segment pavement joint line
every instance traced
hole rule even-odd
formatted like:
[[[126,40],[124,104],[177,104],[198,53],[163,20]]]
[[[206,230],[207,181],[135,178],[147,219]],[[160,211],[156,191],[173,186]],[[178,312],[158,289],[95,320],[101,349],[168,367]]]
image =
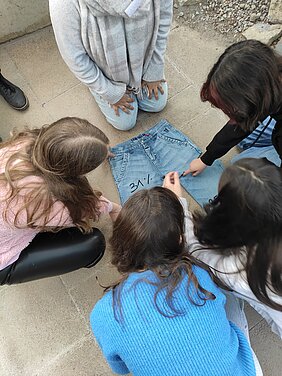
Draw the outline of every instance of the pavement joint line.
[[[38,105],[41,105],[41,103],[40,99],[37,94],[33,89],[29,82],[31,82],[30,81],[22,71],[23,70],[20,70],[18,65],[11,54],[9,52],[6,46],[4,46],[4,50],[6,50],[6,52],[9,57],[13,63],[15,67],[18,74],[22,77],[24,81],[25,87],[27,86],[28,88],[31,92]],[[1,48],[1,43],[0,45],[0,50]]]
[[[181,93],[186,89],[194,85],[191,83],[189,84],[188,82],[188,85],[183,88],[178,92],[174,94],[168,98],[168,101],[175,97],[177,94]]]
[[[47,369],[57,361],[63,356],[69,353],[77,347],[82,344],[89,340],[89,334],[87,334],[75,341],[71,344],[65,348],[46,363],[41,367],[35,371],[32,372],[32,374],[28,373],[28,376],[40,376],[40,375],[44,376],[44,371]]]
[[[53,30],[51,24],[49,24],[44,26],[43,26],[34,31],[26,32],[26,34],[22,35],[19,36],[1,43],[0,42],[0,46],[2,45],[5,47],[11,45],[19,44],[22,43],[22,40],[26,39],[26,40],[34,38],[34,34],[41,33],[46,29],[48,29],[48,27],[53,34]]]
[[[252,330],[259,324],[263,321],[265,321],[264,318],[261,318],[261,319],[250,327],[249,325],[249,332],[251,332],[251,330]],[[268,324],[267,324],[268,326],[270,325]]]
[[[84,313],[83,312],[79,306],[76,302],[71,293],[71,290],[75,290],[75,287],[68,289],[66,284],[63,280],[61,276],[59,276],[59,278],[65,289],[67,294],[74,305],[76,309],[76,310],[80,317],[83,321],[86,326],[86,329],[89,330],[89,325],[88,321],[85,317]],[[87,277],[86,281],[88,279]]]
[[[178,73],[182,75],[182,77],[184,77],[189,83],[194,84],[196,83],[187,75],[185,75],[187,74],[180,69],[182,68],[179,68],[177,64],[171,59],[170,60],[169,53],[170,52],[168,52],[165,58],[175,69]]]
[[[62,92],[56,95],[50,99],[45,102],[42,103],[42,107],[45,108],[45,105],[48,104],[59,97],[75,88],[79,86],[80,86],[84,85],[80,82],[76,83],[68,88]]]
[[[179,92],[174,95],[174,96],[169,98],[168,100],[169,102],[172,98],[174,99],[180,95],[183,94],[184,91],[190,88],[193,88],[194,86],[193,82],[192,84],[188,86]],[[148,118],[150,116],[149,114]]]

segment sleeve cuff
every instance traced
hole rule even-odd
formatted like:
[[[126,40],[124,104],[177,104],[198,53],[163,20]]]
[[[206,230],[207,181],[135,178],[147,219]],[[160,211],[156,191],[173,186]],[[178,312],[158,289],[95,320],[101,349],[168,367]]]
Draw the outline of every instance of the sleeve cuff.
[[[146,72],[144,74],[142,78],[145,81],[150,82],[159,81],[163,79],[164,79],[164,64],[159,65],[151,63],[148,68]]]
[[[112,212],[113,208],[113,204],[110,200],[108,203],[108,213]]]
[[[188,212],[188,205],[187,200],[183,197],[179,197],[179,200],[182,205],[183,208],[185,213]]]
[[[106,101],[110,104],[114,104],[118,102],[123,96],[126,92],[126,84],[121,83],[117,84],[115,84],[111,83],[111,84],[107,86],[106,90],[102,92],[98,91],[97,91],[91,87],[90,86],[90,91],[95,94],[100,96]]]
[[[106,198],[102,196],[100,196],[100,213],[110,213],[113,209],[113,203]]]
[[[113,372],[118,374],[121,375],[125,375],[130,373],[130,372],[124,362],[120,360],[121,361],[114,361],[114,362],[107,359],[108,362]]]
[[[206,166],[211,166],[213,163],[215,159],[210,156],[208,152],[208,151],[204,153],[200,158],[204,164],[208,165]]]

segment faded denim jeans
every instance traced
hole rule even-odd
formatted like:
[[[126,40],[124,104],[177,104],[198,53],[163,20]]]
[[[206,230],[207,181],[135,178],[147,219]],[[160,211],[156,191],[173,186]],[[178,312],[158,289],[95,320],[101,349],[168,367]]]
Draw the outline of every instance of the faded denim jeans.
[[[110,163],[115,182],[119,191],[121,202],[124,203],[130,195],[139,190],[163,185],[163,176],[170,171],[176,171],[180,174],[187,169],[192,160],[199,157],[201,150],[184,134],[176,129],[165,120],[161,120],[158,124],[144,133],[112,148],[115,157],[110,159]],[[181,185],[201,206],[217,194],[219,179],[223,171],[223,167],[220,161],[215,161],[215,163],[198,176],[194,177],[190,174],[180,178]]]
[[[272,133],[276,122],[273,118],[270,122],[271,117],[267,117],[252,133],[238,144],[238,146],[242,151],[232,159],[231,164],[243,158],[266,158],[275,164],[280,168],[281,160],[277,152],[272,144]],[[260,136],[258,140],[257,139],[260,133],[268,122],[269,120],[270,123]]]
[[[132,93],[130,95],[134,102],[129,103],[135,108],[128,114],[119,109],[119,116],[116,115],[113,109],[108,102],[96,93],[92,91],[91,92],[95,99],[97,104],[109,123],[115,128],[124,131],[130,130],[135,126],[139,109],[140,109],[146,112],[159,112],[163,110],[166,105],[168,97],[168,86],[166,82],[162,82],[161,84],[164,91],[164,95],[160,93],[157,101],[153,95],[149,100],[146,89],[142,89],[142,98],[140,98],[136,95]]]
[[[244,301],[234,295],[235,294],[224,290],[223,292],[226,297],[226,302],[225,307],[227,319],[238,327],[243,333],[249,342],[253,356],[256,372],[256,376],[263,376],[263,372],[257,357],[254,351],[251,346],[249,334],[249,329],[247,319],[244,310]]]

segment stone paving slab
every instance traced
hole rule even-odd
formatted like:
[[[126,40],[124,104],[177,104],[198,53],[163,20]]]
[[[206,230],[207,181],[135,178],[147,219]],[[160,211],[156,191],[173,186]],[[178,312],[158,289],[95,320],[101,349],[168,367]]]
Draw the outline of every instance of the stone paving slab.
[[[282,4],[281,0],[271,0],[268,17],[269,17],[270,22],[275,23],[275,22],[282,23]]]
[[[67,348],[72,348],[74,344],[82,338],[89,328],[78,312],[76,307],[65,288],[59,277],[54,277],[43,280],[15,286],[10,286],[0,294],[1,298],[0,323],[1,327],[0,333],[1,339],[0,364],[3,368],[3,376],[10,375],[31,374],[49,362],[60,353],[66,351]]]
[[[30,108],[24,113],[13,111],[0,97],[0,134],[5,140],[14,126],[21,128],[27,125],[38,127],[64,116],[77,116],[84,117],[103,129],[110,139],[113,145],[132,137],[151,127],[162,118],[165,118],[186,134],[203,149],[214,134],[226,122],[222,113],[201,102],[199,98],[199,88],[212,64],[225,47],[224,43],[214,40],[207,41],[201,34],[187,28],[175,28],[171,31],[167,57],[166,74],[170,89],[168,105],[162,113],[149,115],[140,111],[136,127],[129,132],[121,132],[114,129],[105,121],[88,90],[75,79],[61,59],[54,40],[52,30],[50,27],[12,42],[0,45],[0,66],[4,75],[17,84],[26,92],[30,100]],[[117,274],[110,265],[110,257],[108,249],[104,258],[92,269],[81,270],[58,277],[28,283],[21,285],[0,287],[0,376],[107,376],[112,375],[91,335],[88,323],[89,312],[102,294],[102,285],[107,285]],[[261,360],[265,375],[276,376],[281,375],[281,342],[271,331],[259,315],[248,306],[247,313],[251,329],[250,333],[254,349]],[[105,163],[89,175],[91,183],[111,199],[117,201],[118,195],[108,164]],[[108,238],[111,232],[110,219],[106,217],[97,224]],[[193,208],[195,203],[185,194]],[[226,164],[234,151],[224,159]]]

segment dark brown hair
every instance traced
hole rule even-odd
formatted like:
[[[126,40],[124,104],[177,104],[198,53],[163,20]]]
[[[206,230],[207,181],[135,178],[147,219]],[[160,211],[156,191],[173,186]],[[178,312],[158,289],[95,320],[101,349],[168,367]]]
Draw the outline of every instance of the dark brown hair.
[[[246,40],[234,44],[227,48],[214,65],[201,89],[201,97],[202,101],[207,101],[224,112],[244,130],[253,130],[259,121],[263,121],[268,115],[273,115],[281,111],[282,85],[282,57],[276,53],[272,48],[256,40]]]
[[[157,306],[157,297],[160,291],[166,289],[166,299],[169,309],[175,314],[179,313],[173,306],[173,293],[185,275],[188,275],[188,287],[192,283],[195,287],[196,295],[195,297],[187,287],[188,298],[195,304],[204,304],[206,300],[215,298],[214,296],[199,285],[197,278],[193,271],[192,265],[202,265],[202,263],[194,259],[185,249],[184,222],[184,212],[181,203],[175,194],[166,188],[156,187],[148,190],[141,190],[130,197],[123,207],[113,227],[113,234],[110,240],[112,259],[112,263],[122,275],[122,279],[110,287],[113,288],[114,306],[120,306],[120,299],[123,282],[127,279],[129,273],[147,270],[153,271],[157,277],[158,282],[154,283],[147,281],[157,287],[154,299],[155,304],[160,313],[167,315]]]
[[[18,227],[36,227],[43,231],[48,225],[53,206],[56,201],[62,202],[67,208],[74,224],[83,231],[91,231],[91,221],[99,218],[99,199],[102,194],[91,187],[85,175],[100,165],[107,158],[109,140],[103,132],[86,120],[68,116],[40,129],[26,130],[19,132],[15,132],[12,138],[6,142],[1,144],[1,149],[6,148],[7,161],[4,173],[0,174],[0,182],[9,184],[10,195],[6,198],[8,204],[5,215],[6,221],[9,207],[16,200],[19,195],[25,195],[24,204],[19,210],[15,217],[14,225]],[[19,182],[24,178],[34,176],[41,178],[36,181],[23,185]],[[24,211],[27,215],[27,224],[23,226],[19,221],[19,214]],[[40,225],[35,224],[40,221]]]
[[[260,159],[247,158],[238,161],[224,171],[220,181],[218,196],[210,203],[205,206],[203,211],[198,211],[193,214],[195,235],[203,246],[216,249],[221,254],[225,256],[231,253],[241,258],[242,252],[246,254],[244,267],[250,288],[258,300],[272,308],[281,311],[282,306],[269,297],[269,291],[282,297],[282,170],[270,162],[266,158]]]

